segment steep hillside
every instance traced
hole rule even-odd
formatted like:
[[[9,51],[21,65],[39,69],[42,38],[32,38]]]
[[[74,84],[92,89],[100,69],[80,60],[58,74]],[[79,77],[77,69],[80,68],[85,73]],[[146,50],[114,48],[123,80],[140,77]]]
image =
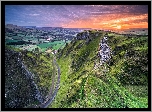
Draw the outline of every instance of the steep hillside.
[[[27,71],[23,68],[22,67],[22,63],[20,59],[21,56],[20,56],[18,52],[12,51],[14,50],[5,49],[5,108],[21,108],[25,106],[30,103],[37,103],[40,101],[35,97],[37,93],[37,89],[33,83],[32,82],[30,75],[30,73],[26,72]]]
[[[23,108],[34,107],[46,101],[46,100],[54,89],[54,86],[51,85],[56,82],[56,78],[53,79],[55,80],[52,80],[56,73],[56,69],[54,68],[53,61],[53,57],[51,54],[45,53],[40,53],[38,49],[34,49],[36,50],[32,52],[30,51],[25,51],[10,47],[6,46],[5,51],[5,107],[8,108]]]
[[[71,107],[80,108],[87,108],[91,107],[100,108],[148,108],[148,41],[148,37],[126,36],[113,33],[108,33],[101,31],[97,31],[93,30],[91,31],[86,31],[79,34],[77,36],[71,43],[67,44],[63,50],[59,50],[58,55],[58,63],[60,67],[61,71],[61,77],[60,88],[58,92],[54,102],[48,107],[59,108],[73,108]],[[106,49],[109,49],[106,56],[103,58],[102,54],[106,52],[106,50],[103,52],[103,41],[105,41],[108,46]]]

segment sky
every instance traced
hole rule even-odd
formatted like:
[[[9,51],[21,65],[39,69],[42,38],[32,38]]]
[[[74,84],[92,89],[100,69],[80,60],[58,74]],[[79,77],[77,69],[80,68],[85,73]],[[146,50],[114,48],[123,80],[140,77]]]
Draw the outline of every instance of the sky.
[[[5,24],[12,24],[20,26],[28,26],[49,27],[56,27],[75,28],[96,28],[114,30],[120,30],[134,28],[148,28],[148,5],[6,5],[5,8]]]

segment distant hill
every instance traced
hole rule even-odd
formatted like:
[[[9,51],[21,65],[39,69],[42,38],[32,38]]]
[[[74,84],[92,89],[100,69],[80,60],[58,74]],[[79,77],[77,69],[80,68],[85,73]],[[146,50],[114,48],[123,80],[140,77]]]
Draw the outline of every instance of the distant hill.
[[[36,28],[36,26],[22,26],[20,27],[31,28]]]
[[[5,27],[5,29],[24,29],[24,27],[19,26],[11,24],[6,24]]]
[[[124,30],[125,31],[139,31],[148,30],[148,28],[132,28]]]

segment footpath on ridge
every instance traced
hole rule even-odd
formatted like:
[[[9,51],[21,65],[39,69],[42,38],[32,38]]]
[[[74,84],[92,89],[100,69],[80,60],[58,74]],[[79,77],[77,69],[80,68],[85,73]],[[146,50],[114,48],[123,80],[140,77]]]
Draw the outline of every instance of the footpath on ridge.
[[[58,75],[57,80],[56,87],[53,94],[51,96],[46,102],[41,104],[39,107],[40,108],[47,108],[52,102],[57,94],[59,88],[60,82],[60,69],[57,63],[56,64],[56,59],[53,59],[53,62],[57,68],[57,71]],[[50,92],[52,92],[51,90]],[[55,78],[55,75],[54,76]]]

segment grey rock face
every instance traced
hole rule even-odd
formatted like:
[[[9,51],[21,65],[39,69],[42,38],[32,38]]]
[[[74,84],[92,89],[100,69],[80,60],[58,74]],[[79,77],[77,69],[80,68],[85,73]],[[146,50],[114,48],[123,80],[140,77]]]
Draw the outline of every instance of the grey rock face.
[[[100,65],[101,65],[107,61],[111,58],[111,54],[110,56],[111,52],[110,48],[107,44],[108,37],[106,36],[101,40],[99,46],[100,44],[100,49],[98,53],[99,53],[100,59]]]
[[[77,34],[76,38],[79,40],[87,39],[89,36],[89,32],[87,31],[82,33]]]
[[[5,50],[5,108],[22,108],[26,106],[35,102],[39,102],[39,103],[43,102],[43,98],[39,90],[39,89],[33,79],[34,75],[34,74],[31,73],[23,63],[22,61],[21,54],[12,50]]]

